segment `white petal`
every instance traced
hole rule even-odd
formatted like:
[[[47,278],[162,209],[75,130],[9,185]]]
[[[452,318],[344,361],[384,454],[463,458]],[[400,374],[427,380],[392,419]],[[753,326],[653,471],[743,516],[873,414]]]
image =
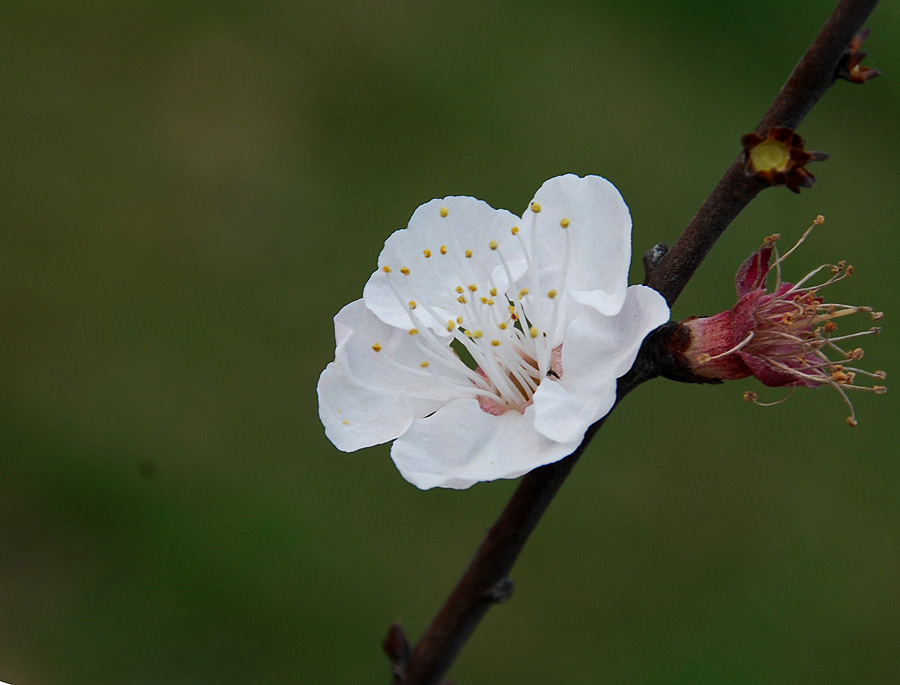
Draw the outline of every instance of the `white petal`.
[[[506,210],[495,210],[485,203],[470,197],[448,197],[441,200],[433,200],[419,207],[411,219],[408,228],[397,231],[388,238],[378,261],[379,270],[374,273],[366,285],[363,297],[368,307],[386,323],[401,327],[428,327],[445,335],[447,321],[469,313],[459,298],[464,297],[469,303],[489,294],[491,287],[503,293],[509,285],[505,269],[501,268],[501,257],[517,270],[512,276],[516,279],[524,268],[523,253],[520,242],[510,231],[522,221]],[[495,241],[499,249],[491,250],[491,241]],[[471,291],[469,285],[476,285],[479,290]],[[414,309],[409,306],[412,301],[418,303]]]
[[[662,296],[654,290],[643,286],[633,286],[627,289],[626,299],[620,312],[615,316],[604,316],[592,308],[582,306],[568,328],[562,350],[562,379],[548,380],[541,384],[534,396],[534,406],[536,414],[535,427],[543,436],[556,441],[580,441],[588,427],[607,414],[614,404],[616,393],[616,379],[628,371],[633,363],[642,342],[648,333],[668,320],[669,311]]]
[[[574,393],[560,381],[549,381],[542,383],[534,397],[535,429],[544,436],[556,442],[573,442],[577,445],[583,440],[586,430],[594,423],[607,414],[614,404],[616,395],[616,378],[608,376],[600,376],[590,379],[588,386],[589,392]],[[577,384],[574,390],[585,390]]]
[[[370,312],[363,300],[357,300],[344,307],[335,318],[335,334],[339,342],[336,352],[336,360],[346,367],[346,373],[357,383],[383,393],[405,393],[411,396],[406,401],[415,407],[415,398],[425,398],[446,402],[458,396],[461,391],[440,382],[439,376],[453,377],[452,370],[441,369],[436,358],[437,343],[430,349],[420,346],[428,332],[424,331],[411,336],[408,329],[400,329],[387,325]],[[454,364],[459,374],[455,379],[459,385],[466,386],[466,366],[446,348],[450,362]],[[433,410],[433,403],[427,403],[428,409]],[[424,368],[422,362],[429,362]]]
[[[617,189],[607,180],[598,176],[579,177],[571,174],[547,180],[535,195],[533,202],[541,205],[538,213],[528,209],[523,219],[530,216],[534,222],[536,243],[541,251],[537,256],[543,269],[553,269],[566,274],[565,287],[577,301],[587,304],[605,314],[616,314],[624,301],[631,254],[631,218],[628,208]],[[542,283],[543,289],[555,287],[552,283]]]
[[[610,317],[604,316],[589,307],[582,308],[570,325],[562,351],[563,375],[559,382],[572,393],[581,397],[587,402],[590,395],[608,392],[604,379],[615,379],[626,373],[633,363],[641,344],[648,333],[669,320],[669,309],[661,295],[647,286],[636,285],[628,288],[625,302],[618,315]]]
[[[324,426],[327,437],[340,450],[348,452],[389,441],[402,434],[410,425],[414,418],[411,410],[400,395],[380,392],[354,381],[343,365],[334,362],[329,364],[320,376],[317,386],[320,419]]]
[[[477,400],[458,400],[442,408],[430,417],[415,420],[410,428],[393,445],[391,456],[404,478],[421,489],[436,487],[467,488],[477,482],[506,478],[515,478],[540,466],[557,461],[573,452],[580,441],[558,443],[547,439],[535,431],[533,406],[522,413],[511,411],[497,417],[481,411]]]
[[[419,360],[421,353],[415,346],[409,333],[386,325],[369,311],[361,299],[344,307],[335,317],[336,359],[325,370],[318,381],[319,414],[329,439],[342,451],[351,451],[391,440],[402,434],[415,418],[428,415],[458,395],[454,391],[436,381],[434,376],[421,368]],[[381,351],[377,352],[372,347],[377,344]]]

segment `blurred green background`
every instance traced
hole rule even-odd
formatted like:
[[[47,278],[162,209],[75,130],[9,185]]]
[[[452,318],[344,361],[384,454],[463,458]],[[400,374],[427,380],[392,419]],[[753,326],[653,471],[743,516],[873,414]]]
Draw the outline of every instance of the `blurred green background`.
[[[317,418],[315,382],[334,352],[331,316],[360,293],[385,238],[431,197],[468,193],[519,213],[543,180],[563,172],[600,173],[615,182],[632,208],[636,256],[660,239],[672,242],[712,187],[832,8],[823,2],[498,2],[147,2],[6,0],[0,7],[0,679],[20,685],[95,683],[387,683],[391,676],[380,643],[391,621],[402,620],[412,639],[422,632],[516,484],[504,481],[463,491],[419,491],[398,477],[384,445],[346,456],[327,443]],[[783,396],[748,381],[707,388],[658,381],[640,388],[617,410],[557,498],[514,570],[515,598],[490,612],[450,674],[458,683],[894,683],[900,668],[900,426],[895,395],[856,395],[860,427],[849,430],[840,398],[829,390],[799,391],[787,404],[764,410],[740,400],[748,387],[770,400]],[[868,64],[886,73],[865,87],[837,84],[800,128],[811,149],[832,152],[832,161],[812,167],[819,183],[798,197],[782,188],[765,192],[726,234],[676,306],[674,317],[713,313],[732,305],[735,269],[768,233],[796,238],[820,212],[828,221],[788,264],[788,276],[846,257],[857,271],[832,297],[886,310],[885,335],[867,341],[866,367],[897,372],[888,350],[896,349],[900,70],[900,4],[886,1],[872,17]]]

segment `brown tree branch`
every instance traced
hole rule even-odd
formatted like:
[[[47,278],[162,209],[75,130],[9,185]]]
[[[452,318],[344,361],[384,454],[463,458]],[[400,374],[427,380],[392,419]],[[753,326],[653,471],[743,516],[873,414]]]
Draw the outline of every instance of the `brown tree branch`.
[[[386,647],[394,660],[394,685],[432,685],[440,681],[490,606],[508,598],[512,589],[508,575],[532,532],[573,467],[604,422],[604,418],[589,429],[581,446],[570,457],[535,470],[525,476],[495,524],[491,527],[467,569],[439,612],[411,653],[398,625],[393,626]],[[745,157],[743,153],[735,160],[669,252],[660,257],[646,260],[648,271],[645,283],[662,293],[671,306],[716,241],[741,210],[767,185],[758,178],[747,173]],[[851,43],[877,4],[878,0],[841,0],[766,112],[755,131],[762,137],[774,126],[796,127],[835,80],[841,63]],[[633,368],[618,383],[617,403],[634,388],[657,375],[654,359],[654,333],[645,342]]]
[[[879,0],[841,0],[775,98],[754,132],[764,137],[771,128],[781,126],[795,129],[825,92],[836,81],[839,66],[850,45],[877,4]],[[768,184],[745,173],[746,161],[742,152],[737,157],[671,249],[647,275],[645,283],[660,292],[671,306],[722,233],[746,206]]]

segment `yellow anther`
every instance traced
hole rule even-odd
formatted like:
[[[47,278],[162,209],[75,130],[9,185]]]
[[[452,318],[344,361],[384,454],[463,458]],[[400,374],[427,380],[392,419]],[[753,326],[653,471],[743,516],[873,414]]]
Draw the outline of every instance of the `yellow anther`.
[[[462,316],[458,316],[457,319],[457,324],[462,324],[463,320],[463,318]]]
[[[464,288],[461,286],[457,286],[455,289],[455,291],[459,294],[460,294],[464,292]]]
[[[409,305],[410,309],[415,309],[416,307],[417,306],[415,301],[411,300],[410,302],[409,300]]]
[[[567,218],[562,218],[560,222],[560,226],[563,228],[568,228],[570,224],[570,220]]]
[[[495,347],[497,347],[501,344],[499,340],[495,339],[494,338],[491,342],[491,345]]]
[[[410,335],[416,335],[418,332],[419,331],[415,328],[412,328],[408,331]]]
[[[528,288],[524,288],[519,291],[518,295],[519,299],[521,299],[529,293],[529,289]]]
[[[511,234],[513,235],[517,235],[519,231],[519,227],[517,226],[513,226],[511,229]]]
[[[500,322],[498,326],[501,330],[506,330],[507,326],[508,325],[504,322]]]
[[[424,251],[423,249],[423,254],[426,258],[430,258],[432,254],[431,250],[427,249],[425,249]]]
[[[462,295],[457,298],[459,303],[464,304],[468,303],[467,302],[466,298]]]
[[[345,419],[342,423],[345,425],[349,425],[349,421]]]
[[[548,293],[548,297],[552,299],[556,297],[557,293],[557,290],[553,289],[551,289]]]
[[[468,288],[471,292],[475,292],[477,289],[477,284],[476,284],[472,283],[474,284],[469,284]]]
[[[455,325],[452,320],[448,320],[447,325],[447,330],[452,332],[455,327]]]
[[[477,330],[473,332],[472,336],[477,339],[478,338],[482,337],[483,333],[483,331],[479,330]]]
[[[486,297],[482,297],[481,296],[480,301],[483,304],[487,304],[489,303],[489,299]]]
[[[380,344],[376,342],[376,343],[372,345],[372,348],[376,353],[381,351],[382,348]]]
[[[490,290],[490,294],[493,298],[494,297],[496,296],[498,291],[497,290],[496,288],[491,288]]]
[[[535,339],[538,335],[538,331],[536,327],[532,326],[531,326],[529,330],[530,336]]]
[[[448,216],[449,212],[448,208],[443,206],[440,210],[440,216],[444,218]]]
[[[400,270],[403,275],[409,275],[410,271],[407,267],[402,267]]]
[[[440,248],[440,252],[442,255],[446,255],[447,253],[447,249],[446,245],[442,245]]]
[[[535,213],[539,213],[542,209],[540,204],[536,202],[532,202],[531,205],[531,210]]]
[[[492,240],[491,242],[490,240],[489,246],[491,250],[495,250],[498,248],[498,244],[496,240]]]
[[[425,368],[429,366],[429,362],[427,361],[423,361],[420,363],[420,367]]]
[[[824,216],[820,215],[816,215],[818,216],[814,219],[814,224],[819,225],[823,224],[825,220]]]
[[[472,332],[469,330],[464,330],[463,332],[465,336],[469,337],[470,339],[472,336]]]
[[[386,273],[391,273],[392,271],[390,267],[386,265],[381,270]]]
[[[467,249],[466,251],[465,249],[465,257],[467,258],[471,258],[473,254],[472,250],[471,249]]]

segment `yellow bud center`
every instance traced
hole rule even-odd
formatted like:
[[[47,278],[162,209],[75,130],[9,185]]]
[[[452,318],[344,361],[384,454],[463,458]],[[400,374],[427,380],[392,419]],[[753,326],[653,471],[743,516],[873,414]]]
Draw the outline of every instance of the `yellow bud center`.
[[[778,140],[765,140],[753,148],[750,152],[750,160],[754,168],[758,171],[765,171],[770,170],[783,171],[787,168],[790,161],[790,149],[786,144]]]

